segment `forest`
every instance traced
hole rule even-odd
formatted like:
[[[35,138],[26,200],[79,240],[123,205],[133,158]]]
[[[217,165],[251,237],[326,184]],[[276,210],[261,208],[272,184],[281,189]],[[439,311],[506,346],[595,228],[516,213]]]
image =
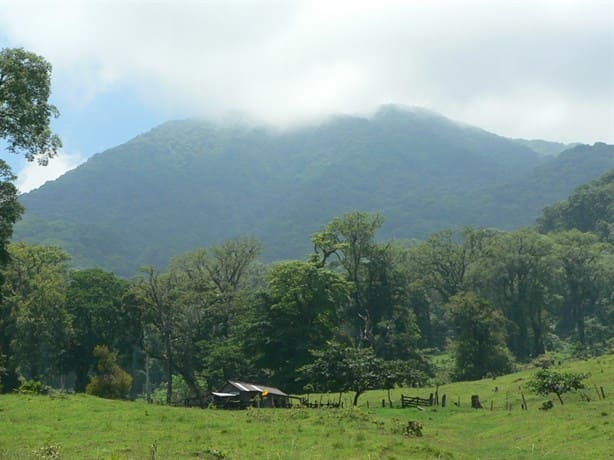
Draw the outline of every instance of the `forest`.
[[[546,207],[536,226],[510,231],[468,227],[459,232],[440,231],[422,241],[406,240],[379,241],[377,235],[385,216],[357,211],[339,215],[310,237],[313,251],[302,259],[265,264],[260,261],[261,243],[253,237],[242,237],[176,256],[167,269],[143,266],[140,275],[129,281],[101,269],[70,269],[70,256],[58,247],[17,243],[8,244],[8,260],[2,271],[2,303],[0,307],[0,382],[4,393],[38,382],[45,386],[90,393],[105,375],[122,380],[121,390],[113,397],[149,397],[157,391],[168,404],[206,395],[229,379],[263,382],[296,393],[315,391],[354,391],[356,400],[367,389],[421,384],[433,377],[429,355],[446,350],[454,356],[455,368],[447,380],[472,380],[504,374],[547,352],[567,350],[578,356],[599,355],[612,347],[614,316],[614,218],[614,170],[589,184],[578,188],[567,200]]]
[[[293,392],[354,392],[354,403],[368,389],[420,385],[434,378],[431,356],[444,352],[454,355],[454,369],[440,381],[471,380],[501,375],[548,352],[565,350],[578,356],[602,354],[613,347],[614,299],[614,169],[576,190],[569,198],[546,207],[535,226],[511,230],[482,227],[438,231],[421,240],[383,239],[379,236],[386,216],[360,210],[341,213],[313,233],[305,244],[313,249],[302,258],[263,263],[263,244],[257,237],[246,235],[185,253],[178,252],[168,266],[145,266],[130,280],[99,268],[74,268],[69,253],[58,246],[11,241],[13,227],[24,212],[9,165],[0,159],[0,391],[43,392],[55,388],[113,398],[159,397],[168,405],[190,398],[202,398],[229,379],[262,382]],[[0,51],[0,135],[9,151],[46,165],[57,153],[62,141],[50,130],[49,121],[60,112],[49,102],[51,66],[41,57],[19,48]],[[515,150],[507,140],[486,134],[489,144]],[[610,157],[605,144],[592,147],[603,152],[606,163]],[[398,110],[387,110],[379,116],[397,118]],[[450,138],[439,149],[455,156],[460,152],[446,149]],[[518,161],[517,157],[505,157],[503,163]]]

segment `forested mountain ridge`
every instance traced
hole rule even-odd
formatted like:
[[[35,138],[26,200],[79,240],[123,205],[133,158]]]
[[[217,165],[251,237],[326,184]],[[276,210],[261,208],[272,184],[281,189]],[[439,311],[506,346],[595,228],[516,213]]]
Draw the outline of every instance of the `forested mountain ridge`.
[[[557,142],[547,141],[534,139],[530,140],[517,138],[519,139],[512,139],[518,143],[525,146],[538,153],[545,156],[555,156],[566,150],[570,149],[578,145],[582,145],[579,143],[572,143],[568,144]]]
[[[603,240],[614,244],[614,169],[611,169],[603,175],[590,183],[578,187],[570,197],[545,208],[542,215],[538,221],[538,229],[544,233],[551,232],[557,232],[575,229],[585,232],[590,232],[599,236]]]
[[[333,217],[353,209],[382,213],[387,220],[380,233],[383,238],[422,238],[436,230],[472,225],[509,229],[532,224],[544,206],[568,196],[576,186],[588,182],[614,166],[614,147],[603,144],[576,147],[555,157],[546,157],[513,140],[455,122],[426,110],[384,106],[372,117],[338,116],[310,126],[280,131],[249,125],[218,125],[200,120],[170,121],[124,144],[101,153],[59,179],[20,197],[27,211],[15,230],[15,240],[59,245],[68,250],[77,266],[99,266],[124,276],[132,276],[140,265],[165,266],[171,256],[248,233],[262,239],[265,260],[303,257],[309,250],[309,236]]]

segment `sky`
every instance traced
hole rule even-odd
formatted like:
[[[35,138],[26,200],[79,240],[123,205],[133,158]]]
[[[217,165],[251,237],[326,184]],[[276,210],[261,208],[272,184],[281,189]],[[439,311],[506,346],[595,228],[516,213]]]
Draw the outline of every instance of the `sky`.
[[[202,116],[220,122],[237,118],[283,127],[313,122],[334,113],[369,115],[381,105],[391,103],[423,107],[503,136],[591,144],[597,141],[614,143],[614,1],[610,0],[488,0],[484,1],[408,0],[243,1],[227,0],[124,0],[60,1],[0,0],[0,48],[22,47],[45,57],[52,65],[52,101],[62,114],[52,125],[65,144],[60,154],[45,168],[1,152],[19,178],[17,184],[23,193],[73,168],[91,156],[126,141],[167,120]]]

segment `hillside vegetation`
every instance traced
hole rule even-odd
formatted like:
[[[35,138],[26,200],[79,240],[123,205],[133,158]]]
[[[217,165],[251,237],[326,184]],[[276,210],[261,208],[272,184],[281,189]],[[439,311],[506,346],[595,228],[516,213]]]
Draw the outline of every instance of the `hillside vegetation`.
[[[614,354],[595,359],[565,363],[558,370],[590,373],[585,393],[567,396],[564,407],[558,404],[548,411],[538,409],[547,398],[533,395],[523,387],[535,370],[528,370],[498,378],[450,384],[439,388],[439,394],[448,394],[448,406],[422,410],[378,407],[387,393],[375,391],[366,393],[360,409],[256,409],[245,411],[231,411],[176,408],[135,402],[110,401],[83,395],[32,396],[24,395],[0,395],[0,412],[4,423],[0,435],[0,458],[149,459],[183,458],[226,459],[407,459],[447,458],[451,459],[542,458],[548,459],[609,458],[613,439],[611,422],[614,409]],[[427,396],[434,388],[408,389],[396,388],[391,395],[397,404],[401,393]],[[423,437],[408,437],[403,431],[410,420],[423,425]],[[471,394],[480,396],[485,409],[477,410],[468,407]],[[520,408],[520,389],[526,396],[528,411]],[[595,387],[603,387],[607,399],[598,398]],[[56,457],[43,457],[44,452],[58,453]],[[511,410],[505,408],[506,398],[511,404]],[[460,407],[451,403],[460,399]]]
[[[379,238],[423,238],[435,231],[469,225],[511,229],[533,224],[544,206],[567,197],[575,187],[593,179],[614,166],[614,146],[578,146],[555,157],[546,157],[528,148],[535,144],[556,150],[565,147],[554,143],[522,143],[455,122],[426,110],[385,106],[371,118],[337,116],[316,125],[282,131],[247,125],[217,125],[201,120],[172,121],[119,146],[96,155],[80,167],[20,198],[27,211],[15,230],[15,239],[40,244],[56,244],[69,251],[77,267],[97,266],[129,278],[143,265],[165,266],[173,255],[242,235],[257,236],[263,243],[264,261],[302,257],[310,251],[309,236],[333,217],[355,209],[380,213],[387,218]]]

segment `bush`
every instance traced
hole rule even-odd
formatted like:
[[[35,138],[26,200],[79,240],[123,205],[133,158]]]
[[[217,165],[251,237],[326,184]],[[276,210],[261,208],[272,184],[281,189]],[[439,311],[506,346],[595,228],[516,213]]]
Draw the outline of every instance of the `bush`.
[[[98,362],[96,374],[86,388],[86,393],[104,398],[113,399],[122,399],[127,397],[132,385],[132,377],[117,364],[117,353],[110,352],[107,346],[96,346],[94,350],[94,356],[98,358]]]
[[[23,379],[19,388],[15,391],[20,394],[34,394],[36,395],[45,394],[45,395],[49,393],[50,388],[39,381],[35,380],[27,380]]]
[[[542,354],[533,359],[531,363],[534,367],[538,368],[547,369],[555,365],[555,358],[550,355],[546,354]]]

